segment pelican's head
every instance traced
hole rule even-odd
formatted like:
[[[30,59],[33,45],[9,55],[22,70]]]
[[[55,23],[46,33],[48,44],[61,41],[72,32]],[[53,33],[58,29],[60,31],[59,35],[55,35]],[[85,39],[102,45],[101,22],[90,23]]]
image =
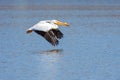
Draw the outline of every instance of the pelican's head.
[[[68,26],[71,25],[66,22],[63,22],[56,20],[52,20],[53,23],[59,26]]]

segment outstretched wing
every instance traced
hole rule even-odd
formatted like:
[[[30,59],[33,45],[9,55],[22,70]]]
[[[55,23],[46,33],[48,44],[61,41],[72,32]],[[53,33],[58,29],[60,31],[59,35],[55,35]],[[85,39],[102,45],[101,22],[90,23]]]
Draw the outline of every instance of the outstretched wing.
[[[58,42],[57,38],[52,30],[50,30],[47,32],[42,31],[34,30],[35,32],[45,38],[48,42],[52,44],[53,46],[58,45],[59,41]]]
[[[57,38],[61,39],[63,37],[63,33],[58,29],[51,29]]]

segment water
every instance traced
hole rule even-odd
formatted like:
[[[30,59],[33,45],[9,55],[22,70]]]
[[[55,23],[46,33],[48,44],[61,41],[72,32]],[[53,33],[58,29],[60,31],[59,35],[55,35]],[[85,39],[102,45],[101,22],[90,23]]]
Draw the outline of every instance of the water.
[[[17,4],[15,0],[14,3],[7,1],[1,1],[0,12],[0,49],[0,80],[120,80],[120,43],[119,44],[120,39],[119,34],[120,36],[120,10],[119,6],[115,6],[120,2],[111,0],[109,4],[107,1],[100,1],[100,5],[97,0],[93,3],[88,2],[95,5],[79,5],[88,3],[84,1],[78,1],[67,3],[67,0],[63,3],[59,3],[59,1],[55,1],[54,4],[46,2],[47,6],[38,4],[37,1],[33,2],[34,5],[26,0],[26,3],[22,4],[24,2],[18,0]],[[41,20],[45,20],[48,19],[57,19],[61,21],[66,21],[72,25],[69,27],[61,27],[60,29],[64,34],[64,38],[60,40],[60,44],[54,47],[37,34],[33,33],[29,35],[26,34],[26,29],[32,26]],[[42,4],[42,2],[39,3]]]

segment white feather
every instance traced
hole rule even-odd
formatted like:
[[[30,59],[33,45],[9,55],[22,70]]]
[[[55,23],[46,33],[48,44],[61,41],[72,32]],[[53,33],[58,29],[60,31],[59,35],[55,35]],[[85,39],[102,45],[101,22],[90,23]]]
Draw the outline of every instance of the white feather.
[[[27,30],[34,30],[45,31],[45,32],[50,30],[51,29],[57,29],[59,27],[55,24],[54,23],[54,22],[49,20],[45,20],[47,21],[41,21],[33,26],[34,27],[32,27]],[[50,23],[47,22],[49,21]]]

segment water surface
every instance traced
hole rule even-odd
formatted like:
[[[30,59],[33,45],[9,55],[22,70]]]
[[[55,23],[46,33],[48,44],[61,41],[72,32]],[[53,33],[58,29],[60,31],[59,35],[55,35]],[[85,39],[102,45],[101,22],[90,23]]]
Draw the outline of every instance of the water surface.
[[[95,6],[87,5],[79,5],[77,1],[68,5],[64,4],[62,6],[58,5],[50,5],[51,3],[47,6],[37,4],[37,2],[32,6],[30,2],[28,6],[22,6],[21,1],[17,6],[18,3],[7,5],[2,1],[0,8],[0,45],[0,80],[119,80],[120,78],[120,42],[119,44],[120,38],[120,7],[115,5],[106,5],[108,6],[100,5],[93,5]],[[56,19],[68,22],[72,25],[69,27],[61,27],[60,29],[64,34],[64,38],[60,40],[60,44],[55,47],[51,46],[50,44],[37,34],[33,33],[29,35],[26,34],[26,29],[34,25],[40,20],[45,20],[48,19]],[[6,3],[10,3],[7,0]],[[59,2],[54,3],[58,4]]]

